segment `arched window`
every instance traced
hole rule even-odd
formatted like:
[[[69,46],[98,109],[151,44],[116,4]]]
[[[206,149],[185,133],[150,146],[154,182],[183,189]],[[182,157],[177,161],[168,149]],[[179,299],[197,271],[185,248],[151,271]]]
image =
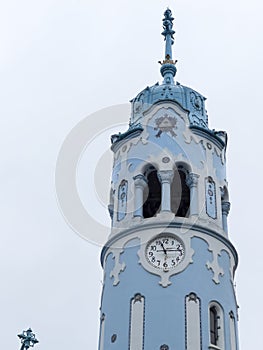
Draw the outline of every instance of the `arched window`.
[[[190,199],[190,190],[186,183],[187,172],[182,166],[178,166],[174,173],[174,175],[171,187],[171,206],[172,212],[176,215],[174,216],[183,217],[188,217],[189,215]]]
[[[145,218],[149,218],[154,216],[160,211],[161,201],[161,185],[158,178],[156,169],[154,166],[150,165],[145,172],[144,175],[147,179],[148,185],[144,190],[143,199],[143,217]]]
[[[224,349],[224,328],[223,315],[223,311],[221,307],[218,303],[214,302],[213,301],[210,305],[209,310],[209,317],[210,345],[213,350],[213,346],[214,346],[220,349]]]
[[[218,317],[217,310],[215,306],[211,306],[209,311],[210,317],[210,343],[213,345],[217,345],[218,341],[218,327],[219,329],[218,322]]]

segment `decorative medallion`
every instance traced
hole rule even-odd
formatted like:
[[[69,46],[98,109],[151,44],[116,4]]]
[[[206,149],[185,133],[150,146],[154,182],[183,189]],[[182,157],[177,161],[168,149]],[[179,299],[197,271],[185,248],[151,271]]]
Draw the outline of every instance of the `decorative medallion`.
[[[116,341],[117,337],[116,333],[115,335],[114,333],[111,337],[111,342],[114,343]]]
[[[169,346],[165,344],[164,344],[160,346],[160,350],[169,350]]]
[[[188,301],[194,301],[196,304],[197,300],[197,295],[196,294],[192,292],[192,294],[191,292],[188,296]]]
[[[177,124],[177,120],[175,117],[171,116],[167,113],[166,113],[161,117],[159,117],[155,119],[155,123],[156,125],[154,129],[154,130],[158,131],[156,135],[155,135],[158,139],[164,131],[164,133],[170,133],[172,137],[175,137],[176,135],[177,134],[173,131],[178,128],[177,127],[176,124]]]
[[[163,157],[162,160],[163,163],[169,163],[170,162],[170,158],[168,157]]]
[[[139,302],[143,302],[142,301],[143,296],[139,293],[135,294],[135,295],[133,299],[133,303]]]
[[[203,102],[201,97],[195,93],[193,92],[191,92],[190,97],[191,95],[190,99],[191,103],[195,110],[202,112]]]

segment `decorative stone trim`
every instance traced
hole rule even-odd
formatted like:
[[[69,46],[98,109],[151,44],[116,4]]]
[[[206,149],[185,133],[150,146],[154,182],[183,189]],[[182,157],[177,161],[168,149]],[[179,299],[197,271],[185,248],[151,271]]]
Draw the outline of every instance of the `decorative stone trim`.
[[[139,187],[143,189],[146,187],[148,182],[147,181],[146,177],[144,175],[140,174],[137,175],[133,177],[134,181],[136,187]]]
[[[164,344],[160,346],[160,350],[169,350],[169,346],[165,344]]]
[[[172,180],[173,180],[174,172],[171,170],[159,170],[157,174],[160,182],[163,183],[167,183],[171,184]]]
[[[210,250],[213,254],[213,258],[212,262],[208,261],[206,264],[206,266],[208,270],[211,269],[213,273],[213,280],[216,284],[220,284],[219,275],[223,276],[224,275],[224,271],[219,265],[218,260],[218,256],[222,255],[220,253],[222,249],[221,247],[218,247],[216,242],[210,242],[209,247],[209,252]]]
[[[222,209],[222,214],[228,216],[230,210],[231,204],[230,202],[226,201],[222,201],[222,205],[221,203]]]
[[[230,261],[230,274],[231,282],[233,285],[234,272],[237,266],[238,258],[235,248],[228,239],[207,228],[196,225],[190,225],[174,222],[160,222],[158,223],[146,224],[131,228],[124,231],[112,238],[102,250],[102,266],[104,266],[107,257],[111,252],[115,261],[115,265],[109,276],[114,278],[113,285],[116,286],[120,282],[119,277],[120,273],[124,271],[126,265],[124,262],[120,264],[120,255],[124,250],[124,248],[129,241],[136,239],[139,241],[135,246],[140,246],[138,254],[141,261],[139,261],[146,270],[153,274],[159,275],[161,279],[158,283],[165,288],[171,284],[169,277],[180,272],[192,262],[193,251],[191,247],[191,238],[195,237],[203,239],[208,245],[208,250],[213,253],[213,260],[206,263],[206,267],[212,270],[213,274],[213,279],[216,284],[220,283],[219,276],[225,274],[218,262],[218,258],[223,250],[229,255]],[[149,266],[145,256],[144,250],[145,246],[148,241],[162,232],[165,233],[166,231],[180,238],[183,242],[189,253],[189,256],[184,258],[186,266],[181,263],[173,270],[168,273]],[[183,230],[183,234],[179,233]]]
[[[110,274],[110,278],[114,278],[114,280],[113,285],[116,286],[118,285],[120,281],[119,278],[119,274],[125,270],[126,266],[126,264],[124,263],[121,264],[120,261],[120,254],[123,253],[123,250],[118,249],[113,251],[112,250],[114,261],[115,259],[115,264],[113,269]]]
[[[188,175],[187,173],[186,179],[186,183],[189,188],[196,187],[197,187],[198,183],[198,180],[200,176],[197,174],[193,173],[189,173]]]

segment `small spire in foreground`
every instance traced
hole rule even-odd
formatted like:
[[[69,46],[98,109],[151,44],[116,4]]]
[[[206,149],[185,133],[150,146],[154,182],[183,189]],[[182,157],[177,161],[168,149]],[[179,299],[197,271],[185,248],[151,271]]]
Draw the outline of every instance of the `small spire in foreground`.
[[[174,77],[176,73],[176,69],[175,65],[177,61],[173,61],[172,56],[172,46],[174,43],[174,36],[175,32],[173,29],[173,21],[174,19],[172,15],[172,11],[168,8],[167,9],[164,13],[163,26],[163,30],[162,34],[166,43],[165,46],[165,58],[162,62],[160,61],[158,62],[162,65],[161,69],[161,73],[164,78],[165,78],[164,83],[173,83],[173,77]]]
[[[20,350],[26,350],[30,348],[28,347],[32,347],[39,342],[36,338],[34,333],[33,333],[31,328],[30,328],[26,331],[24,331],[20,334],[18,336],[21,340],[22,345]]]

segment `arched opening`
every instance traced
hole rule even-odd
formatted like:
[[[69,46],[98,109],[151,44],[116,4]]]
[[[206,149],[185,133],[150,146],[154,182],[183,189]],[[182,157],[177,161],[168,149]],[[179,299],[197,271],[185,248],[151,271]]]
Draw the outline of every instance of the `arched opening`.
[[[209,311],[210,315],[210,343],[213,345],[217,345],[218,341],[218,315],[217,310],[215,306],[211,306]]]
[[[143,217],[145,218],[149,218],[154,216],[160,211],[161,201],[161,185],[158,178],[157,174],[157,170],[154,166],[150,165],[144,173],[144,175],[147,179],[148,185],[144,190],[143,199]]]
[[[190,190],[186,183],[186,180],[187,172],[182,166],[178,166],[175,171],[171,187],[171,209],[175,216],[182,217],[189,217],[190,199]]]
[[[223,311],[221,307],[218,303],[214,302],[212,302],[209,307],[209,330],[210,336],[209,334],[210,340],[210,345],[215,346],[219,349],[223,349],[224,347],[224,328]]]

